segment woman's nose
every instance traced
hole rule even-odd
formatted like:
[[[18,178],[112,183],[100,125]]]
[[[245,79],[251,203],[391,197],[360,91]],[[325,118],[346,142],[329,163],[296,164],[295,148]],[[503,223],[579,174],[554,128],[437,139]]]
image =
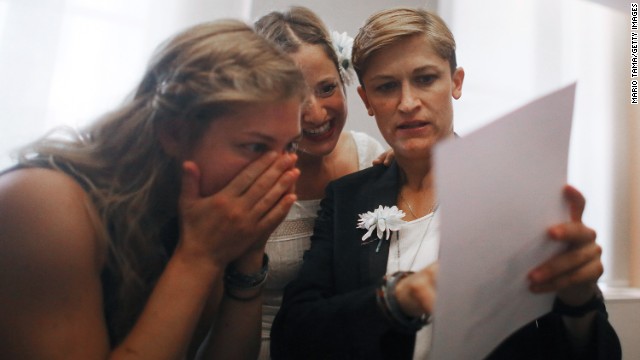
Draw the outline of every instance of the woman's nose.
[[[321,123],[325,121],[326,117],[326,111],[320,102],[315,96],[311,95],[307,100],[304,105],[302,111],[302,121],[308,123]]]
[[[408,83],[402,86],[400,102],[398,106],[398,110],[408,113],[416,109],[419,105],[419,100],[415,91]]]

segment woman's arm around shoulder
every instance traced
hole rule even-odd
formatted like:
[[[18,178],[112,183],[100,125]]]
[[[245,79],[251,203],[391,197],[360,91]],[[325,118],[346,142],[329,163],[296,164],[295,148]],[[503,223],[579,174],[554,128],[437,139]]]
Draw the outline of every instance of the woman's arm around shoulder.
[[[105,358],[109,350],[108,337],[103,317],[100,272],[107,249],[100,242],[92,221],[92,207],[83,189],[71,178],[59,172],[45,169],[25,169],[11,172],[0,177],[0,317],[0,358],[42,359],[78,359]]]

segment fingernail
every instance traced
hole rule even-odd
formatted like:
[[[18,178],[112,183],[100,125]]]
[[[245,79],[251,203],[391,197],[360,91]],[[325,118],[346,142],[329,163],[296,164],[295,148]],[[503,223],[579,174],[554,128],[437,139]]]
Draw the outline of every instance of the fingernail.
[[[299,170],[298,173],[296,170],[298,169],[294,168],[286,172],[286,176],[288,177],[290,181],[292,181],[296,180],[299,174]]]
[[[274,151],[270,151],[268,152],[267,152],[265,156],[268,158],[273,159],[277,157],[278,155],[278,153]]]
[[[561,229],[557,227],[551,227],[548,232],[549,236],[553,239],[559,239],[562,237],[563,233],[562,229]]]
[[[544,273],[540,270],[536,269],[529,273],[529,277],[530,281],[535,282],[539,282],[543,279]]]

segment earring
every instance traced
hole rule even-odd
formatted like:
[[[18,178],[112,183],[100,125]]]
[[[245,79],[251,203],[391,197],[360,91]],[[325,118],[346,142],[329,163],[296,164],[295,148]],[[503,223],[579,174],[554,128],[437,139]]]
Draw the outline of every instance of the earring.
[[[368,114],[369,116],[373,116],[374,115],[372,109],[368,109]]]

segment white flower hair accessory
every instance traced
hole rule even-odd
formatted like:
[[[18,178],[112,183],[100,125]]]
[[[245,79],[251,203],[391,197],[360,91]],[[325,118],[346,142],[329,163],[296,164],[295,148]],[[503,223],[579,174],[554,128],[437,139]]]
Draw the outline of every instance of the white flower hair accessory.
[[[337,56],[341,74],[346,84],[349,85],[353,79],[354,75],[354,72],[351,60],[352,50],[354,39],[348,36],[346,32],[339,33],[336,31],[331,31],[331,39],[334,50]]]
[[[367,229],[366,234],[362,237],[362,241],[364,241],[370,237],[375,229],[378,239],[380,240],[376,249],[376,253],[379,251],[384,235],[384,239],[389,240],[391,232],[398,231],[404,222],[402,219],[406,214],[395,206],[390,207],[379,205],[379,207],[372,212],[368,211],[367,213],[359,214],[359,218],[357,228]]]

